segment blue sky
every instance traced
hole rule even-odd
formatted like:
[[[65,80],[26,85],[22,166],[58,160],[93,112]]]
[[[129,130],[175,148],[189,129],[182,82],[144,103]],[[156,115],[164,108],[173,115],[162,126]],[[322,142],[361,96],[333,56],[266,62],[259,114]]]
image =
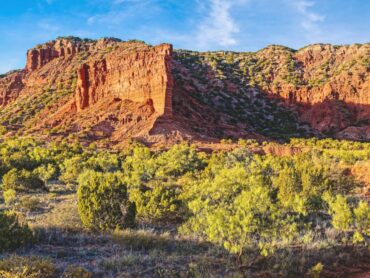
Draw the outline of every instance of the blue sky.
[[[364,0],[10,0],[1,2],[0,19],[0,73],[23,67],[25,63],[25,54],[28,49],[59,36],[73,35],[81,37],[94,38],[110,36],[125,39],[140,39],[152,44],[167,42],[173,43],[175,47],[196,50],[216,50],[255,51],[269,44],[280,44],[295,48],[299,48],[305,45],[318,42],[338,44],[365,43],[370,41],[370,0]]]

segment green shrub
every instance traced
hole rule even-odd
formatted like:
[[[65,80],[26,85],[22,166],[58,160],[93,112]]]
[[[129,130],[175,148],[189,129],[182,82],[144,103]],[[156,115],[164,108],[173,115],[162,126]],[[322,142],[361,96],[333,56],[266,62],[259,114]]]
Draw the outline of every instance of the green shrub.
[[[366,201],[361,200],[358,205],[354,210],[354,222],[356,230],[353,236],[353,242],[356,243],[360,243],[365,241],[364,235],[369,236],[370,236],[370,208],[368,202]]]
[[[115,154],[111,154],[108,152],[101,152],[89,158],[86,162],[86,167],[93,170],[97,171],[106,172],[113,172],[118,170],[120,165],[119,164],[118,156]]]
[[[332,217],[332,224],[334,228],[342,232],[345,232],[349,230],[351,226],[351,224],[353,220],[352,213],[347,201],[347,198],[341,195],[336,195],[338,196],[333,197],[328,194],[324,194],[324,200],[328,203],[329,207],[329,213]]]
[[[6,166],[10,169],[14,168],[19,169],[23,169],[32,170],[38,166],[38,162],[29,156],[27,152],[23,150],[21,151],[16,151],[12,150],[12,151],[8,153],[6,157],[4,157],[4,162]]]
[[[128,200],[127,188],[123,181],[122,177],[118,174],[114,173],[101,173],[91,170],[87,170],[79,176],[78,181],[79,185],[78,194],[78,209],[82,221],[85,226],[90,229],[110,229],[130,227],[134,225],[136,210],[135,205]]]
[[[50,180],[55,177],[57,171],[56,167],[52,164],[46,164],[48,165],[44,165],[40,166],[34,170],[34,173],[38,175],[41,180],[44,181],[45,184]]]
[[[36,175],[26,170],[22,170],[12,169],[7,173],[3,176],[2,185],[3,190],[13,189],[13,190],[21,192],[32,192],[41,190],[46,191],[48,190],[45,186],[44,182]]]
[[[5,203],[5,204],[9,205],[15,200],[16,196],[16,191],[13,189],[9,189],[3,192],[3,196]]]
[[[17,249],[17,248],[31,244],[33,240],[33,235],[31,231],[28,226],[29,225],[20,224],[16,215],[12,213],[8,212],[0,211],[0,252],[12,250]]]
[[[157,166],[151,152],[149,148],[139,145],[135,145],[129,150],[130,152],[126,158],[122,166],[125,176],[128,180],[131,187],[134,186],[140,186],[141,183],[152,179],[156,171]]]
[[[61,166],[60,164],[61,172],[60,180],[66,183],[71,183],[76,184],[78,176],[83,172],[84,166],[84,161],[82,157],[78,156],[72,158],[64,160],[64,161]]]
[[[156,172],[156,176],[161,177],[167,177],[171,176],[176,177],[183,175],[188,172],[193,172],[200,169],[204,167],[204,164],[197,152],[195,146],[189,146],[186,144],[181,144],[175,145],[172,148],[158,156],[155,163],[159,166]]]
[[[149,182],[144,188],[138,189],[136,188],[129,191],[130,195],[130,200],[136,204],[137,216],[145,219],[151,221],[174,221],[182,219],[185,215],[184,205],[180,197],[181,192],[178,186],[159,180],[161,181],[157,181]]]
[[[25,257],[13,256],[8,258],[0,260],[0,277],[5,278],[50,278],[57,277],[57,270],[55,265],[48,260],[35,257]]]

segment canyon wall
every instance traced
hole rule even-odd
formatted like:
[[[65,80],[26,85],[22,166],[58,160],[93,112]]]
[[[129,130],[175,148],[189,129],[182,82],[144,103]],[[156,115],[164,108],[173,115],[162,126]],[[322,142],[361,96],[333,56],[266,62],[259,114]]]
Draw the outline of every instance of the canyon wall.
[[[104,59],[95,60],[84,64],[79,68],[77,86],[75,95],[77,110],[81,111],[90,106],[108,97],[131,100],[135,102],[144,102],[149,99],[151,99],[156,112],[167,117],[172,115],[172,97],[173,81],[171,71],[171,66],[172,46],[168,44],[163,44],[155,47],[140,49],[134,52],[120,52],[114,51],[106,56]]]

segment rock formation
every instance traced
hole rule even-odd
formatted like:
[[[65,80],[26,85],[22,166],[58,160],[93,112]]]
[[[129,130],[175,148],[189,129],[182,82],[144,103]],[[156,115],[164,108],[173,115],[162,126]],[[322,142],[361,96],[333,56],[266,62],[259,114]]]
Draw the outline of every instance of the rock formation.
[[[222,138],[249,138],[262,139],[269,137],[278,139],[299,136],[332,136],[343,139],[370,141],[370,44],[345,46],[311,45],[297,51],[281,46],[270,46],[254,53],[173,51],[171,44],[163,44],[153,47],[139,41],[123,42],[117,39],[84,40],[68,36],[46,43],[28,51],[25,69],[0,76],[0,122],[10,130],[59,138],[72,133],[89,142],[98,140],[118,145],[132,137],[149,144],[175,142],[185,139],[211,141]]]
[[[118,99],[125,99],[137,102],[144,102],[150,98],[153,102],[154,109],[161,115],[172,116],[172,98],[173,82],[171,72],[171,65],[172,45],[165,44],[142,51],[127,53],[118,53],[114,52],[109,54],[103,59],[82,64],[78,71],[77,77],[76,100],[77,109],[80,111],[102,100],[106,99],[108,95]]]
[[[24,73],[23,71],[16,71],[9,74],[2,78],[0,78],[0,107],[4,107],[5,106],[17,98],[19,95],[24,86],[22,79],[23,79]]]

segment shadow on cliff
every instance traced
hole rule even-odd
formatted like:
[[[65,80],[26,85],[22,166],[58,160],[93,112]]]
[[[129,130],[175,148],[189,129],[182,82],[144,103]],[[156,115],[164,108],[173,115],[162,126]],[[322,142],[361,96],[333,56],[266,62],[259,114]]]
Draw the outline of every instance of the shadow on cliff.
[[[226,78],[222,79],[214,69],[197,56],[188,56],[184,53],[174,58],[173,74],[175,81],[173,101],[174,119],[186,123],[195,132],[218,138],[250,138],[260,135],[279,140],[287,140],[291,138],[328,137],[364,141],[370,141],[370,106],[353,103],[349,103],[336,99],[337,95],[313,105],[296,101],[291,98],[284,98],[273,93],[265,91],[256,86],[252,87],[231,72],[226,72]]]
[[[297,116],[298,116],[300,122],[308,124],[313,130],[319,132],[320,135],[324,137],[330,137],[340,139],[345,139],[361,141],[370,141],[370,105],[359,104],[351,102],[347,103],[341,100],[327,98],[323,101],[312,105],[307,103],[297,102],[290,100],[288,106],[293,106],[298,107],[299,112]],[[280,101],[287,103],[286,99],[281,98]]]

